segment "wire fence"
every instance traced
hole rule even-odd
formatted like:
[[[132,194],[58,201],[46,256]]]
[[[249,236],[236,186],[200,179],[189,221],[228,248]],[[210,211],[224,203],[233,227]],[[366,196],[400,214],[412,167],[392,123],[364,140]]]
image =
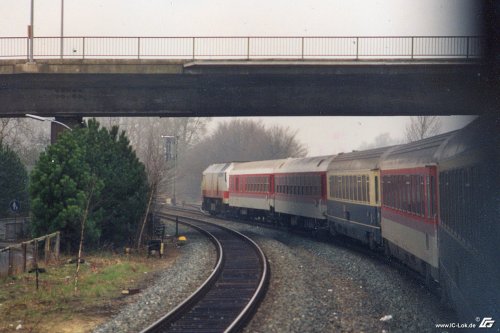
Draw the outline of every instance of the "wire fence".
[[[482,56],[485,39],[480,36],[469,36],[405,37],[396,36],[392,37],[63,37],[61,42],[61,37],[36,37],[32,40],[26,37],[0,37],[0,58],[9,58],[16,59],[23,58],[30,59],[31,41],[33,50],[32,59],[41,59],[60,58],[64,59],[113,58],[136,59],[259,59],[267,58],[278,59],[356,59],[389,58],[421,59],[430,58],[477,58]]]
[[[46,264],[53,260],[57,260],[59,258],[60,248],[60,232],[56,232],[48,235],[33,239],[32,240],[9,246],[0,250],[0,278],[15,275],[38,267],[38,263],[42,260]]]

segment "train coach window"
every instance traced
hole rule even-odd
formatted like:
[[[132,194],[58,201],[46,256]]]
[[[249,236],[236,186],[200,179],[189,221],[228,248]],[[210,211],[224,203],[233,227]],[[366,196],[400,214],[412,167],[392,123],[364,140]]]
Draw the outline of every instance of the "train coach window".
[[[335,196],[338,198],[342,198],[342,177],[340,176],[336,176],[335,186],[336,184]]]
[[[411,197],[410,201],[411,211],[413,214],[416,214],[416,186],[415,175],[411,175],[410,178],[410,188],[411,186],[410,193]]]
[[[331,182],[330,191],[331,191],[330,195],[335,198],[338,198],[338,187],[339,183],[338,182],[338,177],[336,176],[332,176],[331,178]]]
[[[387,178],[388,187],[387,190],[388,194],[386,195],[388,196],[387,201],[389,206],[394,207],[395,207],[395,199],[394,186],[393,181],[391,176],[386,176]]]
[[[364,194],[363,187],[362,178],[361,176],[357,176],[357,200],[360,201],[364,201]]]
[[[330,176],[329,179],[329,196],[332,197],[333,197],[333,193],[334,189],[333,185],[334,181],[334,176]]]
[[[427,206],[426,204],[427,212],[427,217],[429,218],[431,217],[430,204],[431,197],[430,188],[430,178],[428,174],[426,177],[426,196]]]
[[[359,199],[359,195],[360,193],[359,188],[360,182],[358,182],[358,178],[357,176],[353,176],[353,181],[354,193],[353,200],[358,201]]]
[[[412,211],[411,210],[411,187],[410,176],[406,175],[408,176],[405,176],[404,186],[405,190],[405,201],[404,210],[408,212]]]
[[[419,197],[420,189],[419,175],[415,175],[414,178],[414,193],[415,209],[415,213],[416,215],[420,215],[420,204],[419,200],[420,196]]]
[[[353,193],[352,184],[352,176],[346,176],[347,182],[347,199],[352,200],[352,191]]]
[[[338,176],[331,176],[330,179],[330,196],[336,198],[338,198],[338,189],[339,185],[338,180]]]
[[[431,217],[433,218],[435,215],[435,187],[434,176],[432,176],[430,177],[431,189],[431,210]]]
[[[364,174],[361,178],[362,186],[362,195],[361,200],[364,202],[366,202],[367,192],[367,188],[366,177]]]
[[[382,198],[384,205],[389,206],[390,204],[390,188],[391,184],[388,176],[383,176],[382,187],[383,195],[382,193]],[[375,179],[375,186],[377,186],[377,183]]]
[[[379,203],[379,191],[378,176],[375,176],[374,179],[375,184],[374,188],[375,192],[375,202],[378,203]],[[370,183],[369,176],[367,176],[367,200],[369,203],[370,199]]]
[[[398,198],[397,196],[398,202],[398,207],[401,211],[402,210],[404,209],[405,199],[404,185],[404,181],[403,177],[405,176],[399,175],[401,176],[397,176],[398,180],[398,189],[397,187],[398,193]]]
[[[353,200],[354,195],[353,178],[352,176],[348,176],[348,191],[349,195],[348,198],[349,200]]]
[[[350,199],[351,187],[350,178],[349,176],[345,176],[345,189],[346,187],[345,199],[349,200]]]

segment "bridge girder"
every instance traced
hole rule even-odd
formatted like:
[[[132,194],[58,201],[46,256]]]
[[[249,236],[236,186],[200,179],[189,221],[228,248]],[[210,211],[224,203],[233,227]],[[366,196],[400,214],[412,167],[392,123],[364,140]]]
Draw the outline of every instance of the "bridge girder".
[[[381,63],[309,64],[299,63],[265,64],[228,62],[224,63],[183,64],[182,70],[172,73],[56,73],[44,72],[0,75],[0,117],[20,117],[27,113],[45,116],[73,117],[130,116],[301,116],[340,115],[344,116],[387,115],[444,115],[481,114],[495,111],[497,107],[493,84],[487,79],[488,68],[478,63]]]

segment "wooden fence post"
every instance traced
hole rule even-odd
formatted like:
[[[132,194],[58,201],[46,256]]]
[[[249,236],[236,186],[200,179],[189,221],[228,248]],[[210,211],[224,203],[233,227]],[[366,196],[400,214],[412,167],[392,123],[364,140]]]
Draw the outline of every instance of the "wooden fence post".
[[[44,261],[46,265],[50,259],[50,237],[48,236],[46,236],[44,242],[45,240],[44,249]]]
[[[57,261],[59,258],[60,250],[60,231],[56,232],[56,236],[55,251],[55,255]]]
[[[12,251],[10,247],[9,246],[8,253],[8,276],[14,275],[13,274],[13,264]]]
[[[24,274],[26,272],[27,264],[27,244],[23,242],[22,244],[22,248],[23,264],[23,270]]]
[[[36,290],[40,289],[39,288],[39,279],[38,274],[39,276],[38,265],[38,240],[35,240],[34,243],[34,248],[33,252],[34,264],[36,280]]]

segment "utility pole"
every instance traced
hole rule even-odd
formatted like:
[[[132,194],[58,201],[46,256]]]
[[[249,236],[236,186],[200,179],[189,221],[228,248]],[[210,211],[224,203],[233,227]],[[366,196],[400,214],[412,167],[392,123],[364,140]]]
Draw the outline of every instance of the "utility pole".
[[[167,163],[170,159],[174,161],[174,166],[173,187],[173,191],[172,204],[176,206],[176,185],[177,163],[177,146],[178,140],[177,136],[162,136],[160,137],[165,138],[165,156]]]
[[[29,62],[32,63],[34,62],[33,57],[33,45],[34,25],[34,0],[31,0],[31,10],[30,21],[30,25],[28,28],[28,36],[30,41],[29,54]]]
[[[64,0],[61,0],[61,21],[60,46],[60,58],[63,59],[64,53],[64,38],[63,40],[64,34]]]

